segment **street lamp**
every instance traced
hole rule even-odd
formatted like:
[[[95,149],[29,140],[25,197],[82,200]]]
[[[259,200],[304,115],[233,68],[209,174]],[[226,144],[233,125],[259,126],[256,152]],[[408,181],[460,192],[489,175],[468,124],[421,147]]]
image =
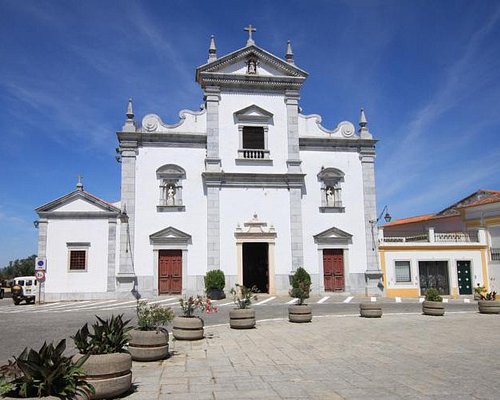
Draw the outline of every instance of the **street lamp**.
[[[375,249],[375,242],[374,229],[375,225],[379,222],[383,215],[385,221],[387,222],[387,223],[391,221],[392,219],[391,215],[389,214],[388,207],[386,204],[380,214],[376,220],[370,220],[369,223],[371,224],[372,242],[372,251],[376,250]],[[385,211],[385,216],[384,214]]]

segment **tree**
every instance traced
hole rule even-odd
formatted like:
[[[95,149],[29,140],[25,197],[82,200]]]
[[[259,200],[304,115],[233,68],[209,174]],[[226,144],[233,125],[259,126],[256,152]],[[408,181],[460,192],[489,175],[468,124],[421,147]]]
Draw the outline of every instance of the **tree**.
[[[14,261],[10,261],[8,265],[4,267],[0,270],[0,280],[11,279],[18,276],[33,276],[35,269],[35,261],[36,255],[32,255],[28,257],[23,259],[17,259]]]

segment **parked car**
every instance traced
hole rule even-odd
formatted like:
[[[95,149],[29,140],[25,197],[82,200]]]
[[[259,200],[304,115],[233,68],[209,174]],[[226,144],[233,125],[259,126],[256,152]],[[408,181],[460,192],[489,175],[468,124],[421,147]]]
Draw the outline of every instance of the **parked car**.
[[[23,277],[18,277],[14,278],[14,283],[11,288],[12,298],[16,306],[22,301],[26,301],[27,304],[31,303],[35,303],[37,292],[38,286],[38,282],[34,276],[27,276]]]

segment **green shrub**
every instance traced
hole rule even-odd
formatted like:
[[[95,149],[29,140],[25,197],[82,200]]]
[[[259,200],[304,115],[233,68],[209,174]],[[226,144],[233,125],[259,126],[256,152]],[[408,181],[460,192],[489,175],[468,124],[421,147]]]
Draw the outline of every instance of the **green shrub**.
[[[90,333],[88,327],[87,323],[71,337],[74,341],[75,345],[81,354],[107,354],[119,352],[125,352],[124,347],[129,338],[128,332],[133,328],[127,326],[130,320],[123,321],[123,315],[113,316],[109,319],[104,320],[96,316],[98,321],[92,325],[94,333]]]
[[[225,286],[225,276],[223,271],[219,269],[215,269],[207,272],[204,278],[205,288],[207,292],[211,290],[223,290]]]
[[[311,279],[309,273],[302,267],[297,268],[297,269],[292,277],[292,288],[289,292],[290,296],[293,297],[298,298],[299,302],[297,304],[302,305],[305,299],[309,298],[310,289],[311,285]]]
[[[84,380],[84,371],[81,365],[87,360],[88,356],[82,357],[78,362],[74,363],[71,358],[63,355],[66,348],[66,342],[64,338],[56,345],[44,343],[38,352],[32,349],[25,349],[14,361],[0,368],[3,382],[0,382],[0,394],[6,394],[10,396],[29,397],[55,396],[65,399],[73,399],[77,394],[86,398],[89,393],[95,393],[94,387]]]
[[[158,304],[149,304],[145,300],[141,301],[138,301],[136,310],[138,322],[138,330],[149,331],[158,330],[160,326],[166,325],[168,323],[173,319],[175,315],[171,307],[165,307]]]
[[[434,288],[428,288],[425,292],[425,300],[427,301],[431,301],[442,302],[443,299],[442,298],[439,294],[438,290]]]

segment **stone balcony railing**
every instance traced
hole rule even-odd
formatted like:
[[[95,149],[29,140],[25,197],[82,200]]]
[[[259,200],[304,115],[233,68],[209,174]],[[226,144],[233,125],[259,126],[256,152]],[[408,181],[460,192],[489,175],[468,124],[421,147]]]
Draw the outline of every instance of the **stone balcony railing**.
[[[486,244],[484,230],[481,230],[469,232],[448,232],[444,233],[434,232],[434,228],[430,228],[426,231],[428,232],[407,234],[399,236],[384,236],[383,227],[379,229],[379,244],[404,243],[461,243],[482,244]],[[498,254],[500,260],[500,251]]]

